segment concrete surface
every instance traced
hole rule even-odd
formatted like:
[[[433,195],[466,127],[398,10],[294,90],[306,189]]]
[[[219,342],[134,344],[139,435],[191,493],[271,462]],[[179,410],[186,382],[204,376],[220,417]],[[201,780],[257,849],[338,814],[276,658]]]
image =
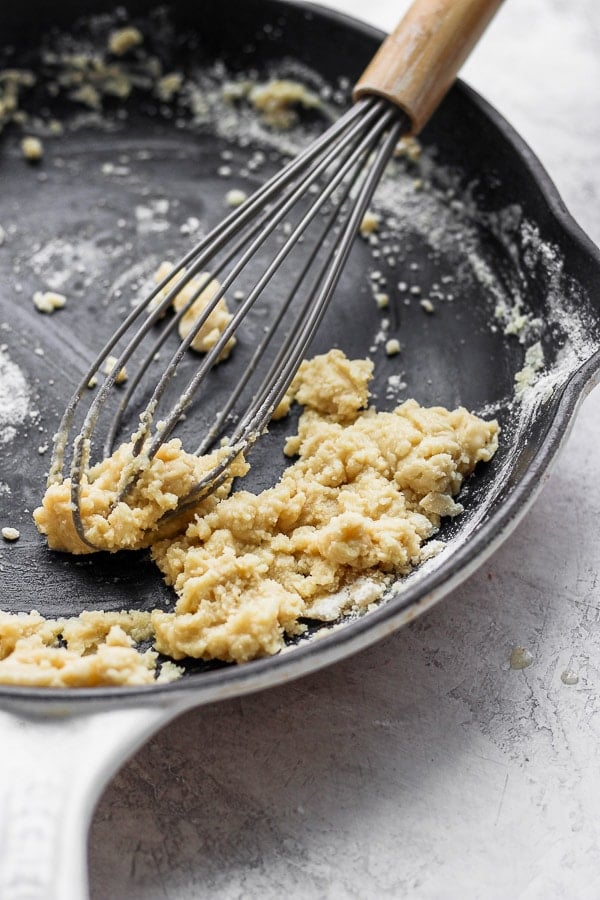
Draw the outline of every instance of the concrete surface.
[[[187,713],[151,741],[118,774],[99,803],[89,838],[92,900],[161,900],[269,898],[518,898],[522,900],[600,898],[600,707],[598,696],[600,657],[600,542],[597,535],[600,506],[600,390],[584,403],[566,450],[540,499],[502,549],[467,583],[412,626],[341,664],[285,687]],[[503,112],[540,155],[577,219],[600,242],[600,8],[595,0],[523,0],[506,4],[465,70],[465,77]],[[340,0],[335,5],[389,29],[405,4]],[[508,667],[513,646],[524,645],[533,655],[533,665],[518,672]]]

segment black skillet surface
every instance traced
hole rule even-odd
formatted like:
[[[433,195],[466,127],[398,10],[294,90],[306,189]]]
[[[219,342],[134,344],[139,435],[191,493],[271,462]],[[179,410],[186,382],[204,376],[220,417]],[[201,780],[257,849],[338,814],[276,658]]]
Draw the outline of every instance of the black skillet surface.
[[[372,354],[377,366],[374,392],[382,408],[411,395],[424,404],[460,405],[499,417],[503,430],[500,450],[491,464],[479,470],[460,497],[468,511],[441,531],[453,550],[400,586],[401,591],[376,611],[317,642],[304,641],[293,652],[235,668],[192,663],[180,684],[149,689],[158,695],[190,688],[210,700],[218,687],[230,694],[306,672],[366,644],[407,620],[464,578],[504,536],[529,503],[563,439],[582,392],[599,367],[600,325],[599,254],[568,216],[541,167],[504,121],[472,92],[460,84],[453,89],[422,137],[427,157],[436,158],[431,176],[437,205],[456,230],[455,239],[433,242],[422,226],[412,228],[408,212],[394,209],[402,224],[392,266],[375,258],[365,241],[358,241],[313,349],[316,353],[338,345],[351,357]],[[166,252],[174,259],[190,245],[178,229],[191,215],[210,225],[224,214],[223,195],[230,187],[256,187],[282,160],[272,153],[261,172],[225,181],[218,173],[224,149],[233,152],[233,170],[245,158],[240,148],[213,134],[180,129],[135,100],[128,103],[129,117],[115,129],[84,127],[47,141],[44,163],[36,170],[24,164],[15,133],[6,133],[0,145],[0,223],[16,227],[0,250],[0,320],[8,354],[27,377],[36,414],[20,428],[14,440],[0,445],[0,478],[11,490],[0,495],[2,523],[20,528],[20,542],[0,547],[1,608],[13,612],[36,608],[46,616],[75,615],[86,609],[155,608],[173,601],[145,554],[115,554],[76,559],[48,551],[30,516],[42,493],[49,454],[37,450],[49,442],[70,392],[94,354],[128,309],[127,286],[148,276]],[[373,30],[318,8],[269,2],[212,1],[197,5],[172,3],[170,17],[180,34],[195,35],[192,49],[162,49],[178,63],[187,58],[200,65],[221,58],[234,70],[264,73],[281,60],[299,59],[334,86],[355,81],[382,38]],[[549,389],[528,405],[514,401],[514,376],[524,362],[524,346],[495,319],[497,291],[509,302],[524,297],[525,311],[540,319]],[[51,23],[69,29],[83,5],[67,2],[50,12],[45,4],[24,2],[3,12],[1,42],[17,47],[11,66],[25,61]],[[271,483],[284,465],[281,444],[290,422],[273,428],[253,456],[254,468],[247,486],[257,488]],[[381,347],[371,351],[383,315],[372,300],[367,274],[380,266],[390,295],[390,337],[400,337],[402,356],[387,358]],[[30,297],[63,270],[68,306],[49,317],[35,311]],[[257,315],[229,363],[219,367],[220,390],[227,390],[269,311],[269,306]],[[418,283],[425,297],[450,274],[456,279],[451,300],[445,295],[430,316],[397,285]],[[169,210],[157,216],[170,227],[140,234],[134,208],[167,198]],[[0,688],[5,698],[55,700],[61,692]],[[208,415],[205,408],[187,419],[181,433],[192,445]],[[400,373],[407,386],[394,399],[387,397],[387,377]],[[139,690],[74,692],[78,697],[138,694]],[[408,185],[422,173],[409,164],[397,176]],[[474,244],[462,241],[463,227],[475,242],[479,276],[468,259]],[[126,157],[130,177],[106,171]],[[148,3],[130,3],[132,18],[147,11]],[[85,3],[91,13],[113,8],[107,3]],[[481,276],[481,263],[494,283]]]

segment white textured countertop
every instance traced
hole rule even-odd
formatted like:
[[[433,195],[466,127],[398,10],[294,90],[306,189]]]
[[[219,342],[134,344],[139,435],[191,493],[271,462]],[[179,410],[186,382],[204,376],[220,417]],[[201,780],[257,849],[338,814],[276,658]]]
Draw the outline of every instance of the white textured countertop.
[[[565,451],[541,497],[514,534],[475,576],[413,625],[343,663],[284,687],[187,713],[147,744],[111,783],[96,812],[89,841],[93,900],[219,898],[466,898],[600,898],[600,539],[600,393],[597,389],[584,403]],[[600,243],[600,8],[596,0],[508,0],[464,70],[464,77],[504,113],[540,156],[578,221]],[[331,4],[389,29],[407,3],[340,0]],[[533,665],[519,672],[508,667],[513,646],[524,645],[533,655]],[[562,683],[565,669],[579,676],[576,685]]]

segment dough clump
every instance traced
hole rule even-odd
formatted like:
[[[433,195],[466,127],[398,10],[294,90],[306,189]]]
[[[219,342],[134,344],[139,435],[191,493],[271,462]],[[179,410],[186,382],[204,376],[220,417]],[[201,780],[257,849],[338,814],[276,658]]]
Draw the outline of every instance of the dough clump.
[[[162,525],[163,514],[172,511],[224,449],[201,459],[184,452],[178,440],[170,440],[142,473],[132,492],[115,505],[124,470],[131,464],[131,444],[123,444],[112,457],[91,469],[83,483],[81,509],[90,548],[76,533],[71,517],[69,480],[50,487],[33,517],[52,548],[76,553],[150,546],[153,559],[178,596],[174,611],[154,610],[148,618],[155,650],[176,661],[188,657],[240,662],[281,651],[286,637],[303,633],[308,618],[330,620],[352,611],[360,611],[380,597],[392,576],[406,574],[427,555],[426,541],[438,530],[442,516],[455,516],[463,510],[455,498],[463,482],[479,462],[490,461],[498,446],[498,426],[463,409],[425,408],[412,399],[385,413],[368,407],[368,386],[373,367],[369,360],[348,360],[340,350],[304,362],[276,413],[284,416],[295,400],[304,406],[297,432],[286,441],[285,454],[297,457],[274,486],[257,494],[242,490],[230,494],[231,480],[180,518]],[[85,664],[74,659],[63,669],[52,660],[65,649],[51,644],[60,632],[70,655],[89,645],[69,637],[71,625],[36,620],[37,626],[19,638],[7,655],[27,671],[49,651],[48,672],[67,683],[87,683],[97,676],[84,649]],[[118,678],[111,657],[122,655],[124,684],[153,680],[155,664],[146,652],[137,668],[131,666],[134,636],[114,621],[94,652],[105,678]],[[238,456],[231,475],[244,475],[248,465]]]
[[[157,653],[150,649],[140,652],[135,645],[152,637],[150,613],[137,611],[123,612],[84,612],[80,616],[67,619],[47,620],[34,610],[27,614],[12,615],[0,611],[0,683],[41,687],[89,687],[127,685],[133,686],[171,680],[180,673],[169,666],[156,679]]]
[[[285,472],[277,485],[256,495],[242,490],[223,500],[207,515],[193,519],[180,539],[155,542],[151,552],[168,583],[174,586],[179,598],[174,613],[155,611],[152,615],[157,650],[178,660],[186,656],[240,662],[282,650],[285,636],[303,632],[302,618],[313,618],[313,605],[366,575],[384,588],[386,574],[407,574],[420,560],[422,543],[438,530],[441,517],[457,515],[463,508],[453,498],[478,461],[489,460],[497,448],[497,424],[485,422],[461,408],[451,412],[440,407],[426,409],[409,400],[390,413],[364,409],[372,364],[364,360],[349,362],[340,351],[334,350],[303,364],[282,407],[293,396],[305,406],[296,435],[287,440],[285,454],[300,457]]]
[[[142,455],[137,461],[132,458],[132,443],[124,443],[107,459],[92,467],[82,480],[80,507],[87,543],[78,535],[73,521],[71,497],[71,482],[69,478],[48,487],[40,507],[33,511],[34,520],[40,532],[46,535],[50,549],[77,554],[87,554],[101,550],[111,551],[140,549],[148,546],[159,537],[180,530],[193,513],[189,512],[165,525],[161,521],[164,515],[175,511],[181,498],[185,498],[202,478],[226,453],[226,448],[201,457],[184,452],[179,439],[172,439],[161,446],[157,454],[149,465]],[[229,479],[195,508],[194,513],[201,516],[211,510],[230,490],[233,477],[245,474],[249,466],[239,456],[232,464]],[[142,468],[140,477],[124,500],[117,500],[128,473],[133,473],[138,465]]]
[[[189,308],[183,314],[178,325],[178,334],[183,341],[193,329],[195,322],[220,289],[220,283],[205,273],[200,273],[189,280],[174,297],[173,308],[177,314],[189,304]],[[190,347],[200,353],[208,353],[215,345],[232,318],[225,298],[221,297],[191,342]],[[164,261],[154,275],[157,285],[175,269],[172,263]],[[159,293],[154,301],[153,306],[158,305],[176,285],[179,274],[173,277]],[[223,361],[228,357],[236,342],[232,336],[221,350],[219,361]]]

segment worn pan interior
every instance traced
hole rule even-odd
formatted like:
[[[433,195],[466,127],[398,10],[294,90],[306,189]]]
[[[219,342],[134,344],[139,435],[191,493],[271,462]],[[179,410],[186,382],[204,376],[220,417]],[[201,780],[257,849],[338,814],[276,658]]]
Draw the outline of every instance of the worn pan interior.
[[[460,405],[499,418],[502,428],[501,448],[492,463],[480,469],[463,494],[466,513],[442,529],[449,548],[409,579],[394,585],[394,594],[380,608],[317,641],[305,640],[285,654],[239,667],[191,663],[182,681],[172,686],[130,690],[74,691],[68,699],[149,694],[165,697],[189,689],[206,699],[252,689],[317,667],[375,639],[415,615],[463,578],[499,541],[530,502],[563,439],[582,393],[597,372],[600,341],[599,254],[569,217],[538,162],[496,112],[462,84],[454,88],[424,134],[427,172],[434,182],[436,200],[428,222],[417,194],[406,188],[422,171],[406,169],[402,190],[389,189],[382,201],[399,219],[394,263],[381,263],[390,296],[390,336],[399,336],[404,349],[398,358],[371,349],[383,315],[373,301],[367,276],[378,264],[368,244],[358,241],[334,301],[314,346],[315,352],[339,345],[349,356],[372,354],[378,367],[374,391],[382,407],[411,395],[424,404]],[[172,123],[132,109],[127,123],[114,132],[85,128],[48,142],[43,182],[20,159],[16,136],[8,134],[0,145],[0,224],[15,226],[0,250],[0,317],[6,351],[26,376],[37,415],[20,425],[16,436],[0,445],[0,480],[9,486],[1,495],[2,521],[22,531],[19,543],[0,547],[2,610],[23,611],[34,608],[49,616],[76,614],[85,609],[152,608],[169,602],[171,595],[144,554],[75,559],[47,551],[29,515],[42,494],[49,454],[37,452],[51,437],[69,393],[103,339],[122,317],[124,303],[114,292],[118,282],[125,292],[135,275],[137,261],[150,267],[167,251],[175,255],[188,247],[176,227],[145,234],[135,233],[134,208],[144,197],[169,197],[172,222],[196,215],[210,224],[223,214],[223,192],[232,185],[217,174],[227,142],[221,137],[175,129]],[[234,69],[267,72],[278,60],[299,60],[335,87],[353,83],[382,37],[367,27],[315,7],[253,0],[209,0],[201,4],[171,3],[171,18],[183,32],[196,34],[195,61],[222,59]],[[4,11],[0,43],[14,45],[16,66],[52,22],[66,28],[85,10],[80,3],[64,2],[57,7],[27,0]],[[66,278],[69,308],[51,317],[40,316],[30,301],[46,275],[68,257],[82,270]],[[255,455],[251,487],[269,484],[282,468],[282,436],[291,428],[289,423],[272,430]],[[514,377],[524,364],[525,351],[539,336],[546,360],[538,384],[521,403],[514,399]],[[541,320],[540,329],[522,343],[495,314],[499,303],[520,300],[527,316]],[[149,148],[151,158],[137,162],[139,178],[135,183],[107,177],[105,164]],[[417,285],[426,297],[442,282],[445,287],[432,315],[424,312],[415,293],[408,305],[399,284]],[[61,692],[0,688],[0,697],[49,702],[65,696]],[[407,387],[388,398],[388,376],[399,374]],[[236,377],[234,360],[218,373],[224,387]],[[183,436],[197,434],[202,415],[186,420]],[[259,184],[265,172],[234,182],[247,189]],[[147,11],[148,3],[130,3],[132,16]],[[91,12],[112,8],[106,3],[84,4]],[[244,338],[237,355],[243,362]]]

